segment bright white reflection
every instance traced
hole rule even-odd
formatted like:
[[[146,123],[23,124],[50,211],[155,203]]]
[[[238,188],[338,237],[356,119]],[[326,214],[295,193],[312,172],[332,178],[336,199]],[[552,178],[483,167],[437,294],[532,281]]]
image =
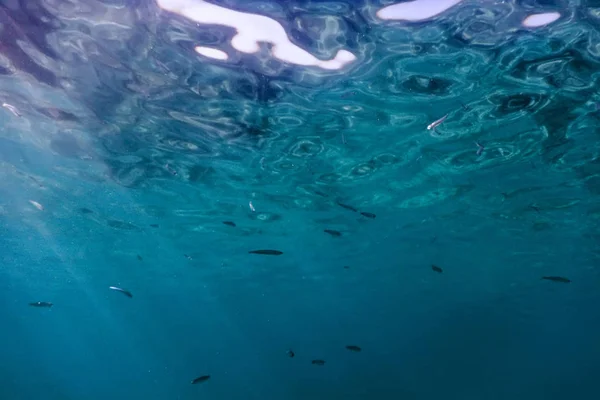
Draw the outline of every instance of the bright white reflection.
[[[523,22],[523,26],[528,27],[540,27],[554,22],[560,18],[561,14],[557,12],[552,12],[550,13],[546,13],[529,15]]]
[[[416,21],[420,21],[428,19],[440,14],[461,2],[463,0],[415,0],[415,1],[390,5],[379,10],[377,13],[378,18],[385,20],[395,20]]]
[[[231,46],[241,52],[251,54],[259,51],[259,42],[267,42],[273,45],[272,52],[273,56],[285,62],[306,66],[315,66],[328,70],[338,70],[357,59],[355,55],[345,50],[340,50],[332,60],[320,60],[305,50],[295,45],[290,41],[284,28],[279,22],[265,16],[236,11],[200,0],[156,0],[159,7],[164,10],[178,14],[200,24],[212,24],[228,26],[237,29],[237,34],[232,38]],[[207,53],[215,56],[216,53]]]

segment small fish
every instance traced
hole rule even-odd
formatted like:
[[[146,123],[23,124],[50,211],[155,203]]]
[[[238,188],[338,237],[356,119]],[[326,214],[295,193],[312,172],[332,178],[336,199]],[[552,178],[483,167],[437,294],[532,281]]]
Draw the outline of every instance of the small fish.
[[[315,359],[314,361],[313,359],[311,363],[314,365],[323,366],[325,363],[325,361],[320,359]]]
[[[233,227],[236,227],[236,224],[234,222],[230,221],[222,221],[223,224]]]
[[[354,212],[358,212],[359,211],[355,208],[349,205],[344,204],[339,202],[336,202],[339,206],[346,209]]]
[[[133,224],[128,222],[116,220],[108,220],[107,222],[108,226],[112,227],[113,228],[132,231],[139,230],[140,228]]]
[[[347,143],[344,133],[342,131],[341,136],[342,144],[346,145]]]
[[[122,293],[126,296],[130,298],[133,298],[132,293],[127,290],[118,287],[112,286],[110,286],[109,289],[117,291]]]
[[[482,154],[482,153],[485,149],[486,148],[477,142],[474,142],[477,147],[478,148],[476,153],[478,156]]]
[[[278,256],[279,255],[283,254],[283,252],[276,250],[264,249],[266,250],[253,250],[248,252],[251,254],[270,255]]]
[[[137,258],[139,261],[143,261],[143,259],[138,253]]]
[[[541,279],[557,282],[566,283],[571,283],[571,280],[565,277],[555,276],[545,276]]]
[[[256,211],[252,203],[252,201],[249,201],[249,207],[252,212],[255,212]]]
[[[53,303],[49,302],[33,302],[28,304],[33,307],[45,308],[49,308],[53,306]]]
[[[14,114],[15,116],[20,117],[21,117],[21,115],[19,111],[15,107],[10,104],[4,102],[2,105],[2,107],[6,108]]]
[[[205,382],[210,379],[210,375],[204,375],[199,377],[198,377],[192,380],[191,383],[192,384],[197,384]]]
[[[192,257],[186,254],[184,254],[184,258],[185,257],[189,260],[193,260]]]
[[[80,213],[85,214],[89,214],[93,213],[93,211],[87,208],[80,208],[79,211]]]
[[[159,225],[157,224],[150,224],[150,227],[157,228],[159,228]]]
[[[431,268],[434,272],[441,273],[443,273],[443,269],[435,265],[432,265]]]
[[[367,212],[361,212],[360,214],[368,218],[375,219],[376,217],[377,216],[373,213]]]
[[[350,266],[343,266],[344,269],[350,269]]]
[[[289,350],[285,353],[291,358],[293,358],[295,356],[295,352],[294,351],[290,349],[291,350]]]
[[[434,129],[445,121],[449,114],[444,115],[444,116],[428,125],[427,128],[429,130],[436,130]]]
[[[537,205],[531,204],[529,207],[538,213],[540,213],[540,209]]]
[[[42,211],[44,210],[44,207],[39,203],[35,201],[31,200],[28,201],[39,210]]]
[[[357,94],[357,91],[353,91],[355,90],[348,92],[341,95],[340,97],[341,99],[345,99],[353,96]]]
[[[341,236],[341,232],[337,231],[338,230],[325,229],[324,232],[329,234],[330,235],[334,237],[339,237]]]
[[[177,175],[177,171],[170,167],[169,164],[165,164],[165,169],[170,173],[173,175]]]
[[[362,349],[358,346],[352,345],[349,345],[345,346],[347,350],[354,352],[360,352]]]

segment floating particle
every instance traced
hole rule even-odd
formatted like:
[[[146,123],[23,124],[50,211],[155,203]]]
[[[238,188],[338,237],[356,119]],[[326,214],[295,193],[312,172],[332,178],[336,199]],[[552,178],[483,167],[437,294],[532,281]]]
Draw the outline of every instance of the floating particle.
[[[53,305],[53,303],[49,302],[33,302],[28,304],[33,307],[44,308],[51,308]]]
[[[551,281],[555,282],[566,283],[571,283],[571,280],[565,277],[557,276],[543,276],[542,279]]]
[[[112,286],[110,286],[109,289],[120,292],[121,293],[130,298],[132,298],[133,297],[131,292],[127,290],[118,287]]]
[[[205,375],[198,377],[192,380],[191,383],[192,384],[197,384],[205,382],[209,380],[210,379],[210,375]]]
[[[341,232],[337,231],[338,230],[325,229],[324,232],[334,237],[339,237],[341,236]]]
[[[31,200],[28,201],[39,210],[42,211],[44,210],[44,207],[39,203],[35,201]]]
[[[255,212],[256,211],[252,203],[252,201],[249,202],[249,207],[252,212]]]
[[[441,273],[443,272],[443,269],[435,265],[432,265],[431,268],[434,272]]]
[[[279,255],[283,254],[283,252],[278,250],[273,250],[267,249],[261,250],[263,249],[259,250],[253,250],[248,252],[251,254],[270,255],[278,256]]]

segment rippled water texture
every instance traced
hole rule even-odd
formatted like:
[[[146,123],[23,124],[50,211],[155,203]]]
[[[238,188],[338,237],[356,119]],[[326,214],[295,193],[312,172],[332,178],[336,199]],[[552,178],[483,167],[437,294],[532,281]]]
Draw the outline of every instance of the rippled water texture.
[[[394,4],[392,0],[347,1],[133,0],[9,0],[0,4],[0,301],[0,400],[198,399],[458,399],[600,399],[597,380],[600,375],[600,2],[596,0],[419,0]]]

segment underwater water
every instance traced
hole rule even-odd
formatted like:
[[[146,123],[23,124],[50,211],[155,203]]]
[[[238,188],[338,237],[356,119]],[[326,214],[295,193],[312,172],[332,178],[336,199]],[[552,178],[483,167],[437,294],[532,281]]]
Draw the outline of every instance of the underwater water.
[[[593,0],[419,0],[415,1],[269,0],[9,0],[0,4],[0,400],[327,399],[600,399],[600,107],[600,2]]]

